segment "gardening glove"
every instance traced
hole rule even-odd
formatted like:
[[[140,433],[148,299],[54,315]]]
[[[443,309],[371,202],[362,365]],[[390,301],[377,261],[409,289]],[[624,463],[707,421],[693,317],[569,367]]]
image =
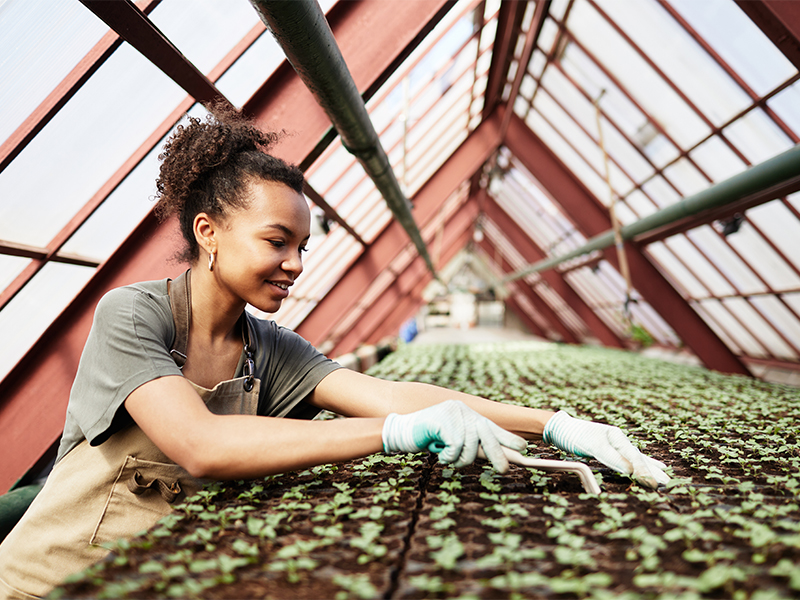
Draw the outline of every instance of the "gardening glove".
[[[394,413],[387,416],[381,433],[385,452],[419,452],[426,449],[438,453],[440,463],[453,463],[455,467],[462,467],[472,463],[475,459],[480,445],[496,470],[505,474],[509,466],[501,446],[521,450],[527,447],[527,442],[522,438],[503,429],[459,401],[449,400],[416,412],[402,415]]]
[[[617,427],[573,418],[564,411],[559,411],[549,419],[544,428],[543,438],[546,443],[550,443],[562,450],[583,457],[596,459],[605,465],[619,472],[632,477],[640,483],[654,489],[660,484],[666,484],[670,479],[663,471],[665,464],[642,454],[638,449],[634,447],[623,432]]]

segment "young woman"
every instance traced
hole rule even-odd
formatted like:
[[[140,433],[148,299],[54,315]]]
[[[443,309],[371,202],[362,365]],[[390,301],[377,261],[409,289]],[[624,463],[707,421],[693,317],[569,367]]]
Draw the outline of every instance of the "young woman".
[[[544,439],[569,452],[592,457],[652,487],[667,481],[662,464],[639,453],[619,429],[572,418],[565,413],[515,407],[426,384],[384,381],[338,367],[296,334],[245,312],[247,303],[266,313],[276,312],[303,269],[302,258],[310,233],[310,211],[302,193],[303,173],[265,152],[277,140],[236,115],[224,114],[178,128],[162,153],[157,210],[163,217],[177,216],[186,246],[181,257],[193,267],[175,280],[145,282],[111,291],[99,303],[70,397],[64,431],[55,466],[45,486],[21,521],[0,547],[0,596],[30,598],[45,595],[66,576],[103,558],[106,544],[148,528],[172,509],[170,505],[199,490],[204,480],[254,478],[326,463],[350,460],[377,452],[415,452],[434,448],[441,462],[462,466],[474,461],[479,445],[500,472],[508,468],[501,446],[522,450],[528,439]],[[354,418],[325,421],[309,420],[323,408]]]

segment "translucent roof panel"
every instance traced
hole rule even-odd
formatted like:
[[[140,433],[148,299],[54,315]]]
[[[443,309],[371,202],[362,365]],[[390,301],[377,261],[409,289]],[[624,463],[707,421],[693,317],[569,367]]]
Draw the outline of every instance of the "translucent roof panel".
[[[8,138],[34,110],[61,82],[108,30],[106,26],[85,9],[77,0],[65,0],[54,3],[47,0],[4,0],[0,5],[0,99],[3,117],[0,121],[0,141]]]
[[[712,0],[704,3],[643,0],[630,6],[611,0],[577,0],[552,6],[525,76],[533,81],[515,101],[514,110],[605,206],[616,198],[618,218],[626,225],[739,173],[792,147],[798,139],[797,71],[733,2]],[[748,296],[758,293],[762,303],[773,293],[799,289],[796,244],[791,247],[792,232],[800,226],[800,212],[787,200],[775,200],[745,212],[733,233],[724,232],[726,223],[698,227],[651,245],[646,249],[659,268],[716,331],[720,331],[735,352],[790,360],[793,350],[775,324],[779,320],[755,309]],[[525,204],[505,190],[497,198],[515,218]],[[533,238],[546,245],[550,234],[541,222],[525,225]],[[798,319],[786,301],[779,301],[784,320]],[[577,275],[569,275],[588,297],[589,283]],[[513,68],[507,75],[507,89],[514,78]],[[766,64],[761,72],[753,55]],[[606,168],[610,174],[610,187],[605,178]]]

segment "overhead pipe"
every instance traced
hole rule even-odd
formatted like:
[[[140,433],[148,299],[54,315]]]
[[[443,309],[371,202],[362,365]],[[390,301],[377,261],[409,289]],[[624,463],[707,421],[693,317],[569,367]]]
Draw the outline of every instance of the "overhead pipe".
[[[693,195],[684,198],[680,201],[635,222],[621,227],[620,233],[623,240],[630,240],[642,235],[704,211],[744,201],[756,197],[766,200],[770,200],[800,190],[800,143],[794,147],[778,155]],[[582,246],[562,255],[545,259],[529,265],[503,278],[502,283],[516,280],[532,274],[551,269],[562,263],[597,250],[602,250],[615,244],[614,230],[610,229],[591,238]]]
[[[411,203],[402,191],[368,114],[365,106],[325,17],[315,0],[250,0],[260,17],[282,48],[288,60],[330,119],[338,133],[346,150],[356,157],[385,200],[389,208],[407,233],[432,274],[438,279],[435,269],[420,231],[411,212]]]

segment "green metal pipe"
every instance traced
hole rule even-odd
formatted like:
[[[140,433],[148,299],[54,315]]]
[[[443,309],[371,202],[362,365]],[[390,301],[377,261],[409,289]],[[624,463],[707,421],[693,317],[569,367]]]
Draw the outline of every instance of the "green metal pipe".
[[[756,196],[772,199],[800,188],[800,143],[794,147],[778,155],[693,195],[689,196],[674,204],[621,228],[622,240],[628,240],[647,232],[663,227],[681,219],[692,216],[704,211],[724,206]],[[585,245],[562,255],[541,260],[503,278],[503,283],[519,279],[528,275],[550,269],[564,262],[594,251],[604,249],[614,245],[614,230],[609,230],[589,239]]]
[[[412,214],[410,202],[401,189],[370,119],[365,106],[323,13],[315,0],[250,0],[254,7],[283,50],[290,63],[330,118],[346,149],[355,156],[384,198],[389,208],[408,234],[433,275],[437,276],[425,243]]]

